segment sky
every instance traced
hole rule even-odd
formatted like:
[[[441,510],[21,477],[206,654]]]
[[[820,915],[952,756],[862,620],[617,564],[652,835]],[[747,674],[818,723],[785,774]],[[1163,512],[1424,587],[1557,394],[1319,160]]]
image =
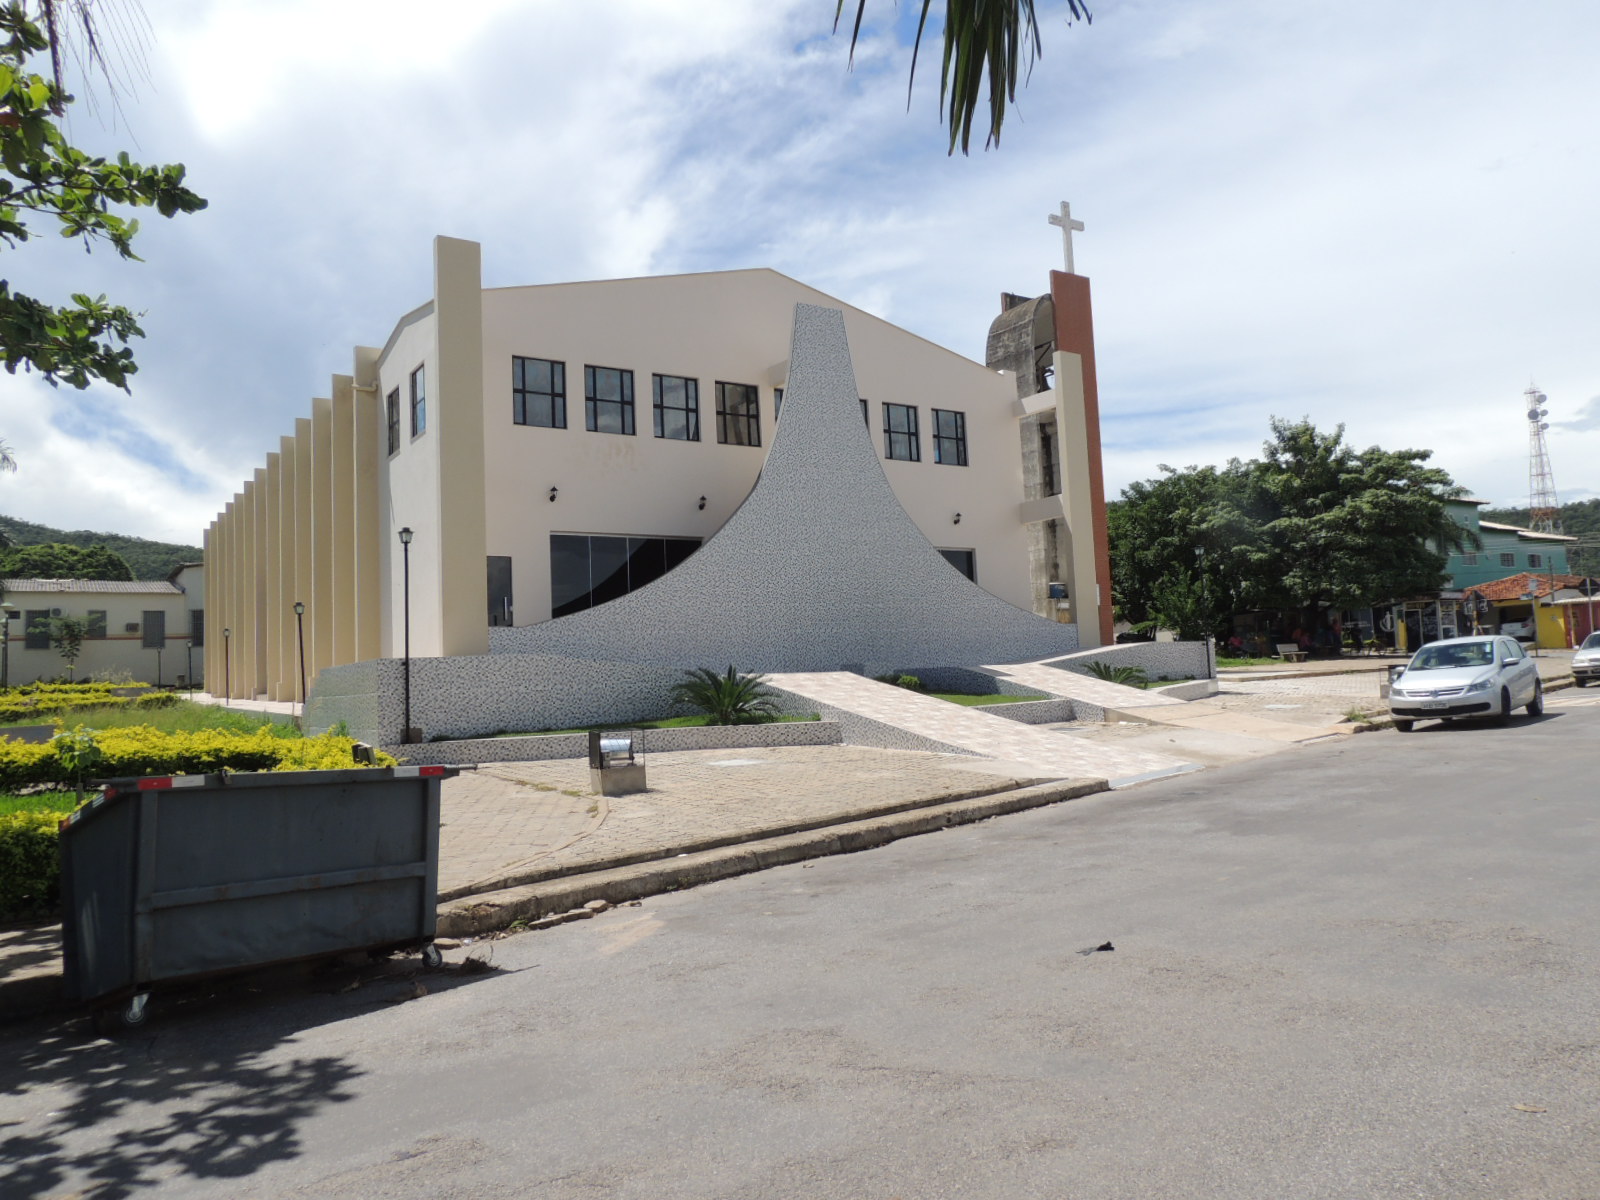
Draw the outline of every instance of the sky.
[[[1046,219],[1064,199],[1087,228],[1074,239],[1076,269],[1092,280],[1107,495],[1160,470],[1258,456],[1273,416],[1343,426],[1352,445],[1424,449],[1474,496],[1505,506],[1528,502],[1528,433],[1523,392],[1533,382],[1548,395],[1550,454],[1560,500],[1600,497],[1600,238],[1597,234],[1600,7],[1590,0],[1285,3],[1280,0],[1092,0],[1093,24],[1067,23],[1064,3],[1039,2],[1043,49],[994,149],[950,157],[938,114],[936,39],[906,104],[915,0],[872,0],[853,70],[829,0],[481,0],[448,8],[415,0],[164,0],[146,5],[145,78],[119,107],[75,105],[67,132],[80,146],[184,165],[209,209],[168,221],[145,211],[132,263],[44,231],[0,260],[12,287],[50,298],[101,293],[144,313],[132,388],[54,389],[28,374],[0,375],[1,434],[21,465],[0,479],[0,514],[48,524],[198,544],[202,530],[362,345],[381,346],[400,316],[429,297],[435,234],[481,241],[486,287],[768,266],[980,361],[1001,293],[1041,294],[1062,262],[1061,235]]]

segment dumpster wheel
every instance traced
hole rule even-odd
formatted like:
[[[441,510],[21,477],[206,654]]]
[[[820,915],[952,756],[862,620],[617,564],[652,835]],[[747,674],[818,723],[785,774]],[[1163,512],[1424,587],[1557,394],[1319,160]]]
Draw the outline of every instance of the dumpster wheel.
[[[147,1009],[149,993],[143,992],[135,995],[119,1008],[114,1006],[95,1009],[91,1016],[92,1027],[98,1035],[109,1037],[126,1028],[132,1028],[143,1024],[148,1014]]]
[[[422,949],[421,954],[424,965],[431,969],[437,969],[443,965],[443,954],[437,946],[430,943]]]

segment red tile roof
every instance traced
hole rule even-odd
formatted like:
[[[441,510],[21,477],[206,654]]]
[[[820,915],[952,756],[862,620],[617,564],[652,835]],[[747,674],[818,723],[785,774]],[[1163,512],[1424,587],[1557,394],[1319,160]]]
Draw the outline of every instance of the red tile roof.
[[[1481,595],[1492,601],[1507,601],[1525,598],[1531,585],[1539,597],[1549,597],[1554,589],[1582,587],[1585,577],[1566,574],[1546,574],[1525,572],[1464,589],[1464,595]]]

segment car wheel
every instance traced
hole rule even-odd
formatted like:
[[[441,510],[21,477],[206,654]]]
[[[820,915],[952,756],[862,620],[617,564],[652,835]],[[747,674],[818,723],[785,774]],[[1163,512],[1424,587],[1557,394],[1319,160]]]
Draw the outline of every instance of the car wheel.
[[[1402,733],[1408,733],[1412,731],[1414,727],[1414,721],[1409,719],[1397,719],[1393,720],[1393,725],[1396,731]]]
[[[1574,678],[1574,685],[1578,687],[1586,687],[1589,681],[1588,679],[1580,678]]]
[[[1500,693],[1500,706],[1495,718],[1496,723],[1503,726],[1509,722],[1512,709],[1510,690],[1503,687]]]
[[[1525,708],[1530,717],[1538,717],[1542,715],[1544,709],[1541,684],[1536,683],[1533,697]]]

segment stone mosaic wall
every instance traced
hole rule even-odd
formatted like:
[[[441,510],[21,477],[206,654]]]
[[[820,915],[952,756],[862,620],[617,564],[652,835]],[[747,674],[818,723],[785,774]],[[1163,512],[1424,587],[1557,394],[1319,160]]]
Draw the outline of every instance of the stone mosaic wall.
[[[1045,700],[983,706],[980,711],[1024,724],[1046,724],[1079,720],[1077,703],[1069,699]]]
[[[690,750],[721,749],[749,749],[777,746],[839,745],[845,740],[838,722],[814,721],[738,726],[713,726],[643,730],[645,754]],[[588,734],[561,734],[503,738],[469,739],[413,745],[390,745],[382,748],[402,761],[420,764],[462,764],[583,758],[588,754]]]
[[[1088,663],[1097,662],[1140,667],[1151,679],[1170,678],[1207,678],[1215,675],[1205,642],[1149,642],[1117,645],[1082,651],[1049,660],[1049,665],[1087,673]]]

